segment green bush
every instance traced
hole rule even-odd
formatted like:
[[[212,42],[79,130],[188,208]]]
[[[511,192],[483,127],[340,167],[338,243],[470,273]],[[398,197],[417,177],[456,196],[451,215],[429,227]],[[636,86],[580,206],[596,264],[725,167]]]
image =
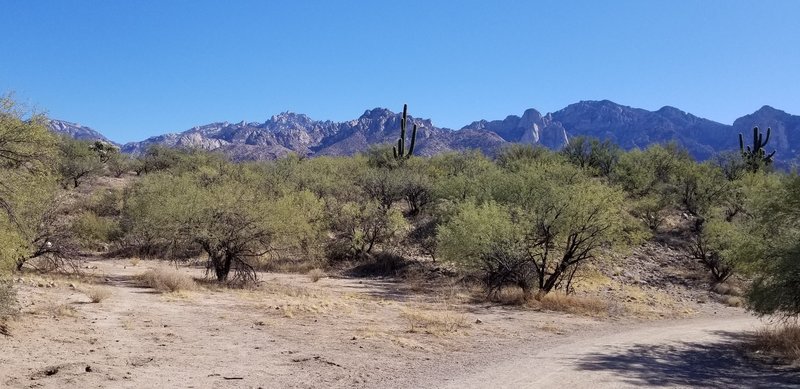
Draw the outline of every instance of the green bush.
[[[0,278],[0,333],[2,330],[3,321],[16,313],[16,306],[17,302],[16,297],[16,292],[11,281],[4,278]]]
[[[113,242],[120,238],[122,232],[118,223],[114,218],[99,216],[93,212],[89,211],[80,214],[73,222],[72,227],[72,231],[85,247],[91,249],[97,249],[101,248],[105,245]]]
[[[123,194],[121,190],[115,189],[109,189],[96,194],[89,199],[89,203],[87,207],[89,210],[98,216],[105,217],[112,217],[119,216],[121,212],[123,203]]]

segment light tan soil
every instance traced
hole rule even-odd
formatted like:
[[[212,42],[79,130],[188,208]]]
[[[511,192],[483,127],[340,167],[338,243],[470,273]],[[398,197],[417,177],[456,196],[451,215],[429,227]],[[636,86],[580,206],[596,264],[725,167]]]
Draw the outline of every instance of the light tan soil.
[[[0,337],[0,387],[19,388],[167,388],[234,388],[437,387],[463,381],[462,388],[478,383],[471,374],[533,354],[535,350],[583,341],[605,333],[652,325],[634,319],[596,318],[470,302],[470,296],[459,288],[413,293],[395,283],[385,280],[324,278],[315,283],[303,275],[263,274],[261,287],[252,291],[202,287],[194,291],[161,294],[138,285],[135,276],[157,265],[152,261],[89,261],[83,280],[27,275],[17,282],[23,312],[10,323],[13,337]],[[92,304],[84,292],[91,281],[111,290],[110,298]],[[741,310],[706,304],[703,312],[741,315]],[[192,275],[202,276],[202,270],[181,268]]]

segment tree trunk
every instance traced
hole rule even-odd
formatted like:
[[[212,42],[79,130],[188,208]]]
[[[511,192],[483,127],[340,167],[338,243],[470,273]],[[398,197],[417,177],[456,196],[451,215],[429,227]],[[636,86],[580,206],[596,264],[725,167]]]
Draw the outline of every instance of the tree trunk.
[[[228,277],[230,270],[230,261],[225,257],[217,257],[212,259],[212,261],[217,279],[221,283],[226,281]]]

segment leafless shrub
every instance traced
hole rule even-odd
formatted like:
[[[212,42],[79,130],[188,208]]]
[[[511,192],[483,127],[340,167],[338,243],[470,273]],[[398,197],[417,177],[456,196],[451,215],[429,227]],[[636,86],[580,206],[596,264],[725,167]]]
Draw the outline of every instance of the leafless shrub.
[[[319,269],[320,268],[315,268],[308,272],[308,275],[312,282],[317,282],[321,279],[325,277],[326,275],[323,270]]]
[[[16,313],[16,294],[12,284],[10,281],[0,280],[0,334],[8,336],[10,334],[6,323],[7,319]]]
[[[502,288],[491,296],[491,300],[498,303],[506,305],[512,305],[519,306],[526,305],[532,297],[529,293],[526,293],[523,289],[516,287],[505,287]]]
[[[165,266],[149,270],[138,277],[144,285],[162,292],[173,292],[196,289],[197,284],[192,277],[176,269]]]
[[[97,286],[89,288],[82,291],[90,299],[92,303],[99,303],[109,298],[112,294],[111,290],[104,287]]]
[[[800,325],[796,322],[792,323],[784,323],[780,325],[769,327],[765,327],[759,330],[757,330],[750,346],[753,351],[762,352],[795,362],[800,361]]]

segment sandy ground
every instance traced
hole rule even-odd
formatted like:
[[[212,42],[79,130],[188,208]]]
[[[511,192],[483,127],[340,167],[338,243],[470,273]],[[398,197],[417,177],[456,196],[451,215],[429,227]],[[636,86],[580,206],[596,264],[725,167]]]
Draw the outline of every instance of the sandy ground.
[[[253,291],[204,288],[195,291],[163,294],[139,286],[133,277],[156,265],[145,260],[134,266],[126,260],[89,262],[91,279],[112,293],[106,300],[93,304],[82,290],[90,287],[88,278],[77,280],[29,276],[18,283],[22,313],[11,325],[13,337],[0,337],[0,388],[238,388],[435,387],[562,387],[565,381],[578,388],[600,377],[606,386],[679,386],[693,381],[661,380],[647,376],[648,361],[661,360],[658,351],[678,355],[696,348],[689,343],[677,347],[674,341],[698,342],[699,347],[721,341],[725,334],[707,332],[717,327],[730,333],[751,327],[753,321],[737,309],[713,306],[699,318],[651,322],[588,317],[472,303],[457,289],[412,294],[398,284],[382,280],[325,278],[315,283],[303,275],[263,274],[263,286]],[[758,375],[769,382],[796,382],[791,375]],[[643,359],[642,369],[625,370],[626,358]],[[674,366],[661,372],[673,375],[683,367],[673,360]],[[716,386],[710,381],[697,381],[706,386]],[[180,269],[198,275],[199,269]]]

